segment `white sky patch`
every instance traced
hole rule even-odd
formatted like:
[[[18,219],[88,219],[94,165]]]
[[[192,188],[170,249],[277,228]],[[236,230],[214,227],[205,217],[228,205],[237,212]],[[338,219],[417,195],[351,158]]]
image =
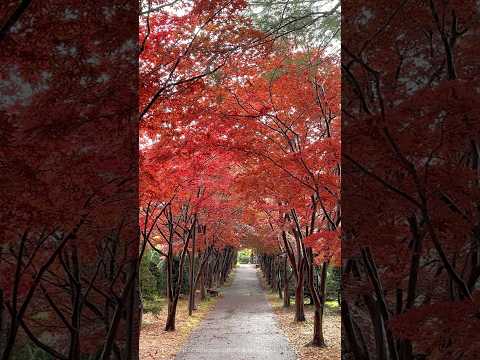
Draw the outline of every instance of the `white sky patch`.
[[[78,11],[67,8],[64,12],[64,16],[63,16],[65,20],[77,20],[79,17]]]
[[[110,78],[110,75],[106,74],[107,73],[102,73],[97,79],[97,83],[103,83],[107,82]]]
[[[60,43],[60,44],[56,46],[56,51],[57,49],[59,55],[64,56],[76,56],[77,54],[77,48],[75,47],[67,47],[65,43]]]
[[[111,20],[116,11],[114,6],[110,7],[103,7],[102,9],[102,13],[105,17],[106,20]]]
[[[154,138],[152,138],[146,135],[143,135],[139,140],[139,147],[141,150],[146,148],[150,147],[159,141],[160,141],[160,134],[156,134],[158,135]]]
[[[51,74],[45,71],[40,74],[40,80],[35,84],[25,80],[18,74],[18,67],[12,66],[5,79],[0,79],[0,109],[6,109],[13,106],[20,105],[25,106],[29,105],[33,96],[43,90],[48,89],[48,82],[51,78]]]
[[[360,14],[358,18],[358,22],[362,25],[366,25],[374,16],[373,12],[365,7],[363,7],[360,12]]]
[[[171,15],[180,17],[188,14],[192,9],[191,2],[186,3],[185,1],[175,1],[173,0],[164,4],[159,6],[151,5],[152,16],[153,15],[158,12],[162,12]],[[140,5],[141,13],[145,13],[149,10],[148,1],[142,0]]]
[[[98,56],[94,55],[90,57],[86,60],[86,63],[93,65],[98,65],[100,64],[100,60]]]

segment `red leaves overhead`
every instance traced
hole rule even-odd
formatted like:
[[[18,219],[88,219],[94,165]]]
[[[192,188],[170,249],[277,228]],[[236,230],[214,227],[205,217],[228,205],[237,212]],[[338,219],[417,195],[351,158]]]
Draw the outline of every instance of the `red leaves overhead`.
[[[475,314],[478,272],[478,138],[479,134],[478,103],[474,99],[478,92],[479,57],[469,44],[479,41],[478,6],[472,1],[431,1],[424,2],[354,2],[353,6],[345,8],[343,15],[349,22],[342,30],[342,58],[345,77],[342,86],[343,101],[348,105],[348,119],[342,128],[344,139],[342,151],[345,159],[343,193],[348,200],[341,209],[349,221],[343,224],[345,244],[343,253],[348,270],[344,276],[344,292],[351,309],[352,318],[363,337],[356,340],[369,343],[368,352],[382,351],[381,345],[390,353],[413,358],[427,353],[436,359],[473,358],[473,347],[465,343],[463,330],[479,326]],[[390,321],[394,333],[392,339],[381,339],[381,333],[372,331],[380,321]],[[386,311],[370,311],[369,296],[385,303]],[[402,337],[408,341],[395,344],[395,336]],[[367,291],[359,294],[358,287],[361,282]],[[374,259],[363,256],[368,251]]]
[[[142,195],[145,203],[154,198],[161,202],[173,198],[178,210],[187,200],[198,211],[200,223],[223,227],[224,238],[238,239],[237,232],[247,231],[250,235],[241,237],[246,241],[275,250],[278,246],[277,231],[285,226],[284,214],[296,207],[303,222],[309,222],[312,215],[311,195],[321,200],[323,209],[334,219],[339,200],[340,116],[340,99],[339,68],[336,60],[317,51],[300,53],[289,49],[274,49],[269,42],[253,46],[263,35],[251,27],[250,21],[241,15],[245,2],[214,1],[210,2],[197,2],[182,13],[164,11],[147,24],[145,20],[140,42],[144,44],[141,60],[142,96],[140,109],[147,109],[142,120],[141,132],[145,140],[142,152]],[[314,229],[326,229],[327,223],[316,213]],[[337,252],[332,236],[328,257],[332,258]],[[205,190],[199,198],[195,197],[200,188]],[[149,106],[156,93],[159,98]]]

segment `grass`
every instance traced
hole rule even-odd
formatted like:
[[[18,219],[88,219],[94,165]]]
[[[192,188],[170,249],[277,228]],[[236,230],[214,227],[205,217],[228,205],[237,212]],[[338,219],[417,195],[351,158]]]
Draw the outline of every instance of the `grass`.
[[[283,300],[278,297],[278,293],[267,289],[266,283],[259,269],[257,274],[265,291],[267,300],[270,302],[277,321],[277,324],[287,337],[292,347],[297,352],[297,360],[336,360],[341,358],[341,327],[340,308],[336,300],[326,302],[323,329],[327,347],[323,348],[319,348],[306,346],[312,339],[313,335],[313,318],[314,306],[305,306],[306,322],[295,322],[294,319],[295,310],[294,301],[291,301],[291,306],[287,308],[283,308]]]
[[[145,313],[150,313],[154,315],[157,315],[161,313],[161,310],[167,306],[167,299],[163,297],[157,296],[152,297],[154,298],[149,298],[143,299],[144,314]]]
[[[340,306],[337,300],[327,300],[325,303],[326,308],[332,311],[340,311]]]
[[[145,360],[149,359],[162,360],[167,360],[174,359],[194,329],[198,327],[202,321],[214,307],[220,296],[221,292],[219,297],[211,297],[201,303],[198,299],[196,302],[197,307],[192,316],[188,316],[188,298],[181,298],[178,304],[176,322],[176,331],[172,332],[165,332],[164,328],[167,316],[167,300],[162,297],[157,297],[150,299],[144,300],[144,314],[142,320],[140,339],[140,359]],[[231,285],[234,277],[233,272],[222,287],[227,287]]]

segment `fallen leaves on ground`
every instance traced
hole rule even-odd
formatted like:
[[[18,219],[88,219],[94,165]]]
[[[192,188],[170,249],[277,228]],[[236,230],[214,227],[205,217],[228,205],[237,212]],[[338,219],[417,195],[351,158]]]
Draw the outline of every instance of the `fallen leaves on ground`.
[[[174,359],[176,355],[188,338],[190,334],[200,323],[216,303],[216,298],[212,298],[200,303],[197,302],[198,308],[192,316],[188,316],[188,299],[180,299],[178,305],[176,321],[176,331],[172,332],[164,331],[165,322],[167,317],[167,305],[163,306],[159,313],[155,315],[151,313],[144,313],[142,320],[142,325],[140,337],[140,359],[145,360],[149,359],[162,360],[167,360]]]
[[[273,293],[268,290],[266,290],[267,298],[272,306],[274,314],[276,315],[277,323],[280,328],[286,335],[291,345],[297,353],[298,360],[336,360],[341,358],[341,322],[340,311],[327,308],[325,310],[323,327],[325,340],[327,345],[325,348],[306,346],[312,339],[313,335],[313,327],[314,307],[305,305],[305,312],[306,322],[294,322],[295,308],[293,304],[288,308],[283,308],[283,300],[279,298],[277,293]],[[258,274],[263,288],[266,289],[264,280],[260,272]]]
[[[168,332],[164,330],[168,309],[166,299],[162,299],[160,311],[156,314],[148,313],[143,313],[140,337],[140,360],[169,360],[174,359],[192,332],[201,322],[215,305],[218,299],[223,296],[221,289],[218,297],[211,297],[202,302],[196,301],[197,307],[192,316],[188,316],[188,299],[180,297],[177,309],[176,324],[176,331],[172,332]],[[222,288],[230,286],[234,278],[235,271],[232,271],[229,275]]]

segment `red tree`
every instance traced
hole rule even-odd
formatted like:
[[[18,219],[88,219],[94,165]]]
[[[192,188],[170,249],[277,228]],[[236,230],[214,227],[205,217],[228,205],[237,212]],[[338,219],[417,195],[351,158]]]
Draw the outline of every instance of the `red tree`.
[[[342,209],[349,223],[344,222],[345,292],[346,298],[342,305],[347,349],[358,359],[373,358],[409,359],[421,356],[442,359],[474,359],[478,350],[475,340],[457,337],[466,328],[478,326],[478,319],[471,315],[478,306],[475,286],[480,275],[477,258],[478,197],[477,178],[478,141],[477,110],[472,96],[477,86],[478,62],[469,43],[478,37],[478,14],[474,2],[452,2],[427,1],[418,3],[390,2],[386,6],[371,2],[362,2],[362,14],[343,13],[349,24],[343,32],[344,108],[348,111],[344,129],[344,196],[350,200]],[[460,308],[467,309],[464,321],[446,321],[453,318]]]

